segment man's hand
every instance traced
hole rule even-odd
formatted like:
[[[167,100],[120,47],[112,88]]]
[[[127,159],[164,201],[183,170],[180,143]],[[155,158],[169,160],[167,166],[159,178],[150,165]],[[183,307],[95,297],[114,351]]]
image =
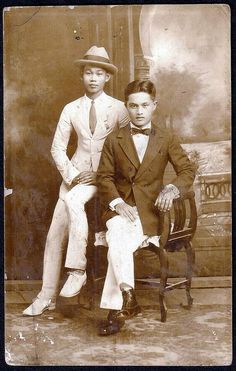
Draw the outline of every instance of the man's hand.
[[[87,171],[83,171],[85,172],[82,172],[73,179],[72,184],[78,184],[95,185],[96,183],[96,172]]]
[[[136,213],[132,207],[124,202],[120,202],[122,203],[118,203],[115,207],[115,210],[119,215],[124,217],[129,220],[129,221],[134,222],[137,216],[136,217]]]
[[[155,206],[157,206],[160,211],[165,212],[171,209],[173,202],[173,200],[179,196],[176,191],[177,190],[176,186],[174,189],[169,185],[162,190],[157,198],[156,203],[155,201]]]

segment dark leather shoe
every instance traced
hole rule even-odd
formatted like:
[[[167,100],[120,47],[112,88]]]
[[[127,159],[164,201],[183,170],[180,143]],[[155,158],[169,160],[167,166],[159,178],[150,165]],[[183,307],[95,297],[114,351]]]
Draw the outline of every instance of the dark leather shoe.
[[[123,321],[114,319],[112,320],[101,321],[98,332],[98,335],[102,336],[106,336],[114,334],[119,332],[124,325],[125,323],[125,321]]]
[[[137,315],[141,312],[141,309],[136,300],[135,294],[133,289],[131,289],[126,291],[122,291],[123,301],[123,305],[121,310],[110,310],[108,316],[108,321],[111,320],[125,320],[133,317]]]
[[[107,319],[109,321],[116,320],[119,315],[121,311],[122,310],[110,310],[108,314]]]

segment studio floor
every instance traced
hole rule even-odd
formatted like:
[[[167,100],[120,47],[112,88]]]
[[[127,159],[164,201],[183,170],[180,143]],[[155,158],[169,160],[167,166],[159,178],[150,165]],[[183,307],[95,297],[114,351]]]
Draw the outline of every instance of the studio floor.
[[[28,282],[20,281],[8,282],[6,286],[5,307],[5,337],[6,361],[9,365],[32,366],[38,365],[47,366],[51,365],[96,366],[117,366],[122,365],[139,366],[220,366],[232,364],[232,335],[231,286],[230,279],[226,277],[218,280],[214,278],[206,280],[199,278],[193,281],[192,295],[194,299],[194,304],[191,310],[187,310],[180,305],[186,301],[184,288],[167,293],[168,318],[166,323],[161,323],[157,295],[157,289],[137,289],[137,298],[142,307],[142,313],[137,317],[126,322],[120,333],[106,337],[97,336],[98,321],[105,318],[107,312],[99,308],[99,295],[96,296],[96,309],[92,311],[85,309],[77,303],[77,298],[71,299],[59,299],[56,310],[44,312],[41,316],[33,317],[24,317],[21,312],[36,295],[40,286],[40,281]]]

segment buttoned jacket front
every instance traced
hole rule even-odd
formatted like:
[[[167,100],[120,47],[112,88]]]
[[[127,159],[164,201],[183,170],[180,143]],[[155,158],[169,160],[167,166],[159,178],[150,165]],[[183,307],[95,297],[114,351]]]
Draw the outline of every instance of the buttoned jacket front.
[[[51,153],[58,169],[66,185],[70,185],[74,177],[83,171],[97,171],[103,145],[106,137],[117,125],[122,126],[126,125],[128,121],[128,114],[123,102],[102,93],[99,103],[101,105],[99,110],[101,114],[98,118],[97,124],[94,133],[92,134],[89,127],[88,115],[85,109],[86,97],[84,96],[66,105],[63,110],[60,117],[55,133],[51,149]],[[73,130],[75,130],[77,137],[77,147],[75,152],[70,160],[67,154],[67,148],[70,137]]]
[[[109,208],[109,204],[115,199],[120,197],[131,206],[136,206],[139,214],[143,229],[144,234],[149,236],[156,235],[159,230],[159,218],[156,209],[154,205],[158,195],[163,188],[163,177],[168,161],[172,164],[177,175],[171,182],[182,192],[192,185],[195,176],[195,172],[192,164],[175,136],[166,129],[160,127],[152,123],[151,133],[145,154],[141,164],[140,163],[132,138],[129,125],[114,131],[107,137],[103,149],[97,174],[97,178],[98,188],[103,210],[103,216],[104,222],[117,214]]]

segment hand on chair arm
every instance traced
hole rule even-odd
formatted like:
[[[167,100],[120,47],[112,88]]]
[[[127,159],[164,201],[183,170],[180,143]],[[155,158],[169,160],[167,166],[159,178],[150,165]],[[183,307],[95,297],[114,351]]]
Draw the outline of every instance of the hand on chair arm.
[[[171,184],[169,184],[164,187],[164,188],[160,193],[157,198],[156,203],[155,201],[155,206],[157,206],[160,211],[165,212],[169,210],[172,206],[173,200],[179,197],[180,195],[180,193],[178,189],[175,185]]]

